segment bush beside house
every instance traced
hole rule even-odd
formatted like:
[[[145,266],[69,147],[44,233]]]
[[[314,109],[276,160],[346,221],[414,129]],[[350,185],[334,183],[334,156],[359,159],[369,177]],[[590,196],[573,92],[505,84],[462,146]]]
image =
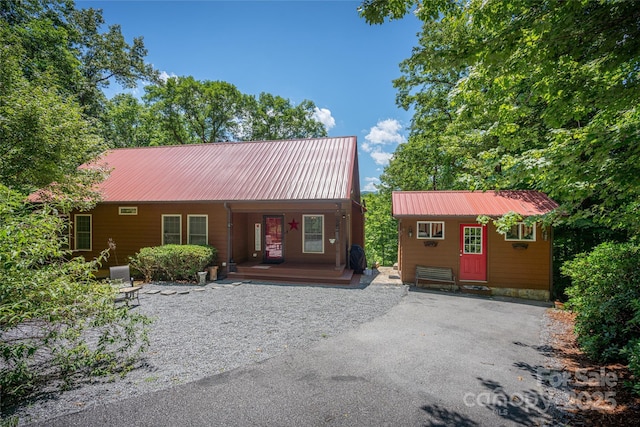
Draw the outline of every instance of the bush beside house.
[[[591,358],[600,362],[626,362],[637,381],[633,389],[640,394],[640,326],[640,252],[640,246],[632,243],[603,243],[595,248],[592,252],[579,255],[572,260],[565,263],[562,268],[562,273],[570,277],[573,285],[565,291],[569,297],[568,307],[576,312],[575,330],[579,344]]]
[[[213,246],[190,245],[177,245],[171,244],[160,246],[142,248],[137,254],[130,258],[130,263],[133,268],[143,275],[146,282],[154,280],[194,280],[197,272],[202,271],[208,266],[215,264],[217,257],[217,251]]]

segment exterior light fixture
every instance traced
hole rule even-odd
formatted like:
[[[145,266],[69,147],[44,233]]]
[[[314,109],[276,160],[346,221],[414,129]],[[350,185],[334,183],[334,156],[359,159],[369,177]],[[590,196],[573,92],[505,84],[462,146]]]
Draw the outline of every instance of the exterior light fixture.
[[[409,226],[408,233],[408,235],[411,239],[413,236],[413,231],[412,226]]]

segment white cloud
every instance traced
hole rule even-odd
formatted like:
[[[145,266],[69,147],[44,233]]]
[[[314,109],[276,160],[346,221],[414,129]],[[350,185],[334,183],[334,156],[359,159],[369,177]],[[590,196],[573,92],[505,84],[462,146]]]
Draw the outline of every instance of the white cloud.
[[[321,108],[315,107],[315,111],[312,117],[317,121],[323,124],[327,131],[335,127],[335,119],[333,118],[330,110],[325,108]]]
[[[393,153],[388,152],[384,152],[378,149],[376,149],[376,150],[370,153],[370,155],[374,160],[376,164],[384,166],[388,165],[389,161],[393,157]]]
[[[364,187],[363,186],[363,191],[367,191],[376,192],[377,190],[376,186],[375,185],[380,183],[380,179],[376,177],[365,177],[364,179],[366,183]]]
[[[165,71],[161,71],[159,75],[159,78],[161,81],[166,83],[166,82],[169,78],[173,78],[177,77],[177,75],[173,73],[170,74]]]
[[[369,133],[365,137],[366,142],[365,144],[369,149],[364,151],[373,151],[373,146],[375,146],[405,143],[406,139],[403,135],[399,133],[402,128],[402,126],[398,120],[392,119],[387,119],[379,122],[371,128]]]
[[[369,154],[377,165],[386,166],[392,157],[397,145],[406,142],[406,138],[400,133],[402,126],[398,120],[392,119],[387,119],[378,122],[375,126],[373,126],[365,137],[365,142],[361,144],[362,150]]]

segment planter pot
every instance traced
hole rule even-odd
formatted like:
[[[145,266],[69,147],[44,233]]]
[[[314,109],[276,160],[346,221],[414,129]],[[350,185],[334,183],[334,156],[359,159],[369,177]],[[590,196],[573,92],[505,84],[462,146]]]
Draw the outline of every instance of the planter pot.
[[[209,270],[209,280],[213,281],[217,280],[218,276],[218,267],[216,266],[212,267],[209,267],[208,272]]]
[[[205,285],[206,283],[206,278],[207,272],[205,271],[203,272],[197,272],[197,274],[200,286],[201,285]]]

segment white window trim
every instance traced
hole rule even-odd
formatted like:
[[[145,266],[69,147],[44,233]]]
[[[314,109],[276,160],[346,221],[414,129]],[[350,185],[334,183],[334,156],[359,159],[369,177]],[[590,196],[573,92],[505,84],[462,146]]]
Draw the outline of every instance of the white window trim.
[[[74,214],[74,228],[73,232],[74,238],[74,251],[90,252],[92,249],[93,234],[92,230],[93,222],[92,218],[92,214]],[[78,243],[78,235],[77,218],[80,217],[89,217],[89,248],[84,248],[80,249],[77,247]]]
[[[522,234],[522,226],[526,225],[528,225],[523,222],[518,222],[517,224],[518,228],[518,232],[519,238],[508,238],[506,234],[505,235],[505,241],[509,241],[530,242],[535,242],[536,240],[536,225],[535,223],[531,225],[533,229],[533,232],[532,239],[523,239],[521,238]]]
[[[132,215],[138,215],[138,207],[136,206],[119,206],[118,211],[120,216],[121,215],[125,215],[123,216]],[[124,210],[129,210],[132,212],[127,212]]]
[[[190,220],[191,218],[200,217],[204,217],[205,219],[205,245],[208,245],[208,225],[209,223],[207,214],[191,214],[187,215],[187,238],[188,244],[191,244],[191,224]]]
[[[164,221],[165,217],[178,217],[179,219],[179,233],[180,235],[179,240],[181,245],[182,243],[182,215],[180,214],[162,214],[161,235],[161,239],[162,245],[166,244],[164,239],[165,235],[165,223]]]
[[[484,255],[485,249],[485,230],[483,226],[479,225],[463,225],[463,234],[462,238],[464,239],[467,236],[464,234],[467,229],[480,229],[480,252],[467,252],[466,249],[466,244],[467,243],[463,242],[462,253],[465,255]]]
[[[416,231],[415,231],[417,240],[418,239],[427,240],[444,240],[445,238],[445,222],[443,221],[417,221],[416,224]],[[419,229],[420,224],[431,224],[430,227],[430,233],[431,235],[433,230],[432,225],[435,224],[441,224],[442,226],[442,236],[440,237],[420,237]]]
[[[309,214],[301,216],[303,217],[302,226],[302,249],[303,253],[316,254],[325,254],[325,246],[324,242],[325,238],[325,226],[324,215],[318,214]],[[322,226],[321,233],[322,231],[321,243],[322,247],[320,252],[316,251],[309,251],[305,250],[305,243],[306,239],[305,228],[306,217],[322,217]]]

